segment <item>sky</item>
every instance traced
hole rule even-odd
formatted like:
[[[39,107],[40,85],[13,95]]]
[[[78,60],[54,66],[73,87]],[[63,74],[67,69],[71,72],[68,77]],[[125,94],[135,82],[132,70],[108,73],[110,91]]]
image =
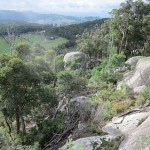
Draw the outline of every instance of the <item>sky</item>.
[[[123,2],[126,0],[0,0],[0,10],[8,10],[27,11],[31,11],[41,13],[45,13],[49,14],[49,13],[66,15],[71,16],[96,16],[103,17],[108,16],[108,12],[109,12],[114,8],[118,8],[121,2]]]

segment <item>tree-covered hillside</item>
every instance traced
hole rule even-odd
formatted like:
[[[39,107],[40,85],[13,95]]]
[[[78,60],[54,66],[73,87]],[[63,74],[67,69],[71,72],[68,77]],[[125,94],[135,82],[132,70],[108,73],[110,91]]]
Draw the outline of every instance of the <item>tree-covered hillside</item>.
[[[66,44],[63,45],[59,48],[65,48],[63,49],[68,48],[75,49],[76,45],[76,40],[78,35],[80,35],[85,32],[93,30],[100,28],[102,24],[103,24],[105,20],[108,20],[105,18],[103,19],[98,19],[93,21],[89,21],[84,23],[68,25],[64,26],[57,27],[53,26],[52,28],[52,26],[48,26],[46,27],[46,31],[45,35],[48,37],[55,36],[53,37],[57,36],[65,38],[69,40]]]
[[[24,21],[19,21],[5,20],[1,20],[0,23],[0,34],[1,36],[8,35],[8,32],[13,33],[15,35],[19,35],[25,33],[31,32],[40,31],[44,29],[44,26],[42,25],[37,24],[33,23],[29,23]]]
[[[81,34],[84,32],[86,32],[93,29],[99,28],[101,25],[106,19],[97,19],[97,20],[85,22],[85,23],[76,24],[64,26],[52,28],[48,28],[46,33],[49,34],[55,35],[66,38],[70,40],[71,40],[75,39],[76,35]]]
[[[14,47],[11,42],[9,46],[11,53],[0,55],[0,149],[35,150],[45,149],[54,150],[69,150],[67,149],[83,150],[87,147],[92,150],[97,150],[101,149],[106,150],[121,150],[120,145],[131,150],[143,150],[150,146],[149,124],[150,124],[149,114],[150,110],[150,57],[150,40],[150,1],[135,0],[129,0],[120,4],[120,8],[111,10],[111,18],[97,20],[80,24],[59,27],[51,26],[42,26],[42,32],[36,32],[38,35],[32,33],[19,35],[26,40],[19,40],[18,45]],[[52,46],[55,40],[63,45]],[[52,48],[44,50],[43,47],[51,47]],[[66,43],[68,39],[70,43],[69,42],[67,47]],[[32,42],[36,43],[33,47]],[[75,46],[71,49],[70,50],[70,46]],[[129,117],[128,121],[125,117]]]

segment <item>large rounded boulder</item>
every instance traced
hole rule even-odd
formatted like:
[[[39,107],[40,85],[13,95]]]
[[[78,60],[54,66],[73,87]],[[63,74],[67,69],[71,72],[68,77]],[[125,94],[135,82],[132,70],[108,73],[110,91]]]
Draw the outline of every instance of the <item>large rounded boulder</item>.
[[[68,53],[64,56],[65,68],[67,70],[73,69],[73,70],[77,69],[86,68],[87,66],[88,59],[87,58],[86,54],[83,53],[79,51],[75,51],[77,52],[72,52]]]

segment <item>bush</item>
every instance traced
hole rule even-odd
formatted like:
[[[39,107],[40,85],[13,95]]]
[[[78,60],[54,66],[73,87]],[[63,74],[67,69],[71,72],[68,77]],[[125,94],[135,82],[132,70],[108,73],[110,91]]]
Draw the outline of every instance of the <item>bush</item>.
[[[40,121],[37,125],[37,127],[34,127],[30,129],[29,133],[25,135],[21,134],[20,133],[20,137],[21,139],[23,144],[26,145],[32,145],[36,142],[38,141],[39,142],[39,146],[41,147],[53,137],[54,133],[57,133],[62,131],[64,127],[63,124],[63,120],[62,122],[63,118],[62,115],[57,115],[55,119],[52,120],[52,119],[45,120],[41,122]]]
[[[144,91],[139,94],[136,99],[136,104],[137,106],[141,106],[145,104],[147,102],[149,102],[150,104],[150,80],[148,80],[147,83],[147,87],[148,88],[144,89]]]
[[[33,146],[18,146],[13,149],[22,150],[40,150],[39,145],[39,143],[37,141],[36,144],[35,142]]]
[[[59,93],[63,93],[70,94],[77,93],[86,88],[86,80],[85,78],[80,76],[76,74],[73,74],[76,72],[71,71],[73,72],[69,71],[61,71],[63,72],[59,72],[58,77],[57,88],[57,92]]]
[[[112,50],[112,54],[109,57],[105,58],[102,60],[100,65],[96,67],[92,70],[92,76],[91,81],[95,81],[99,83],[104,81],[108,83],[111,83],[116,84],[118,80],[120,80],[122,77],[122,73],[118,72],[116,72],[116,70],[118,67],[122,67],[124,65],[125,61],[125,55],[123,53],[117,54],[118,53],[114,50]]]
[[[87,130],[95,134],[99,135],[103,135],[104,134],[102,130],[97,126],[94,124],[92,123],[88,125]]]
[[[136,99],[136,101],[135,105],[137,106],[141,106],[146,102],[145,98],[141,95],[138,95]]]
[[[66,63],[65,64],[66,67],[68,67],[73,70],[80,69],[82,68],[81,63],[82,63],[82,59],[81,56],[77,56],[79,57],[76,57],[72,60],[71,60]]]
[[[103,103],[103,111],[102,116],[104,120],[111,119],[112,117],[112,103],[109,101],[107,101]]]

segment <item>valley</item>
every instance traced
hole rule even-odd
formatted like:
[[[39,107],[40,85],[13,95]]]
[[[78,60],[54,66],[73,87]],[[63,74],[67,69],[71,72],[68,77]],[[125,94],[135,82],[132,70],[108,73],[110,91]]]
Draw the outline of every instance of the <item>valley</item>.
[[[112,9],[110,18],[84,17],[82,18],[51,14],[49,15],[33,13],[34,12],[0,11],[0,112],[0,149],[3,150],[150,150],[150,1],[128,0],[120,4],[118,8]],[[8,20],[11,18],[15,20]]]

